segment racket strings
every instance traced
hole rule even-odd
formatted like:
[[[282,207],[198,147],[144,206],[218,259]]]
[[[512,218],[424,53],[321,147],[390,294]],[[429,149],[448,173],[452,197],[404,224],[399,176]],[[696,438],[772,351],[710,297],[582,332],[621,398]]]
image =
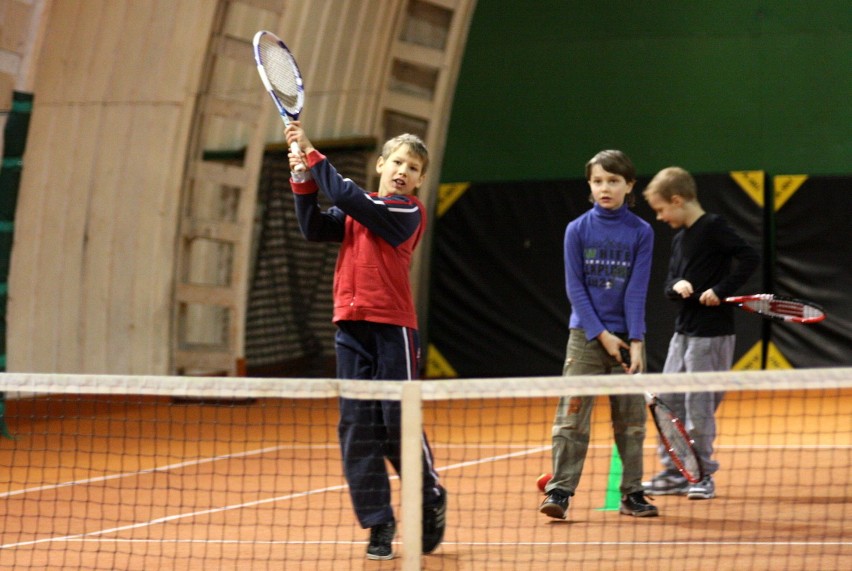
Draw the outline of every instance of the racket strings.
[[[752,311],[768,315],[784,316],[809,319],[817,318],[823,315],[823,311],[818,308],[798,301],[766,298],[762,299],[749,300],[743,304]]]
[[[301,110],[303,89],[302,81],[292,56],[275,42],[261,42],[259,46],[260,60],[270,84],[278,97],[285,110],[292,114],[296,114]]]
[[[700,473],[700,467],[689,437],[680,430],[676,420],[669,414],[657,407],[655,410],[655,419],[664,445],[675,461],[680,463],[680,467],[697,481]]]
[[[802,315],[807,319],[812,319],[819,318],[824,316],[824,312],[820,309],[815,307],[809,306],[804,306],[802,310]]]

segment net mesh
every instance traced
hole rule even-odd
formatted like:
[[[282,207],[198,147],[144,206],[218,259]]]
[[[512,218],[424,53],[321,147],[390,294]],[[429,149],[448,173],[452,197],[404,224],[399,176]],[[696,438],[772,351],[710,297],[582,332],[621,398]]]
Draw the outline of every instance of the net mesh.
[[[0,440],[0,463],[6,476],[0,492],[0,566],[17,569],[336,569],[364,567],[368,533],[356,524],[343,475],[336,433],[338,397],[401,400],[405,416],[415,407],[433,448],[438,471],[449,495],[446,537],[434,554],[417,558],[415,568],[438,569],[851,569],[852,543],[846,531],[852,513],[849,471],[852,452],[852,369],[666,375],[476,379],[409,383],[296,379],[0,374],[0,390],[9,393],[6,418],[15,440]],[[695,502],[677,495],[654,498],[660,518],[632,518],[618,514],[620,465],[613,447],[607,394],[671,392],[726,391],[718,417],[716,499]],[[541,473],[550,471],[550,432],[557,399],[562,395],[599,395],[593,413],[589,455],[566,521],[547,518],[536,509],[543,498],[535,483]],[[646,478],[658,471],[655,431],[649,418],[644,457]],[[401,497],[399,479],[391,478],[396,515],[403,517],[420,499],[419,493]],[[403,531],[393,543],[397,557],[408,563]],[[404,439],[404,450],[419,439]]]

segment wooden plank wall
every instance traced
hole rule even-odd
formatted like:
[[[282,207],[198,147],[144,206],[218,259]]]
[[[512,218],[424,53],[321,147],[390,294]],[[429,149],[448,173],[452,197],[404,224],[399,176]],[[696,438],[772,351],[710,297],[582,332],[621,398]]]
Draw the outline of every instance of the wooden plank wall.
[[[35,76],[35,101],[18,206],[10,275],[8,317],[8,369],[44,372],[136,373],[164,373],[168,371],[170,310],[177,210],[185,161],[185,149],[216,0],[147,0],[143,2],[117,2],[110,0],[65,0],[51,3],[45,30],[46,38]]]
[[[252,39],[258,29],[277,29],[286,5],[272,0],[222,0],[211,31],[211,46],[207,54],[201,89],[203,93],[196,111],[192,139],[188,142],[189,158],[183,189],[175,278],[172,365],[174,373],[189,375],[238,375],[244,372],[245,311],[259,176],[265,142],[264,127],[270,123],[271,108],[259,81],[252,53]],[[206,158],[211,150],[230,151],[231,158],[225,161]],[[232,155],[235,149],[244,149],[241,160]]]
[[[342,139],[375,134],[379,99],[383,85],[386,80],[385,71],[388,64],[391,44],[399,31],[396,27],[400,12],[406,5],[405,0],[334,0],[315,2],[291,2],[277,32],[292,50],[300,66],[306,84],[306,100],[302,117],[309,135],[316,140]],[[283,127],[279,121],[269,125],[267,141],[281,142]]]

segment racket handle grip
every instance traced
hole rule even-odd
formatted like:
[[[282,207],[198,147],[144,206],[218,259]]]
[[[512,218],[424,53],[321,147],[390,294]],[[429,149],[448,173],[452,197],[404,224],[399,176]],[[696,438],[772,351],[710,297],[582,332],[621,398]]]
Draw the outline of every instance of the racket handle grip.
[[[621,347],[619,349],[621,357],[623,364],[629,367],[631,364],[631,357],[629,349]]]
[[[299,146],[295,141],[290,144],[290,151],[294,154],[298,155],[302,152]],[[295,172],[305,172],[305,165],[300,163],[294,168]]]

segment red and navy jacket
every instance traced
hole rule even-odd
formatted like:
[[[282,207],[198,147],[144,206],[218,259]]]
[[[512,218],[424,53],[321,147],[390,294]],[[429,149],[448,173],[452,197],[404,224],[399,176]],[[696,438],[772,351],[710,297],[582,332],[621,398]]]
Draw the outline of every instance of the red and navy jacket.
[[[344,179],[321,153],[315,150],[306,157],[313,179],[301,183],[290,180],[295,197],[296,212],[302,234],[308,241],[336,241],[342,243],[336,265],[333,290],[334,302],[333,321],[358,320],[397,325],[417,329],[417,317],[410,285],[410,268],[412,255],[423,234],[426,222],[425,209],[416,197],[408,195],[393,195],[385,197],[366,192],[349,179]],[[318,200],[318,188],[334,205],[322,212]]]

